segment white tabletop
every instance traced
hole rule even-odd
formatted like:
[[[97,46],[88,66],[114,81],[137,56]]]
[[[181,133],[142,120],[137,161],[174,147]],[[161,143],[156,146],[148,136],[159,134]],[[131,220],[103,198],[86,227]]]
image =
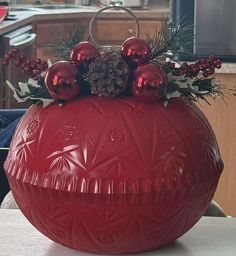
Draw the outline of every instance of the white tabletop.
[[[203,217],[192,229],[179,239],[168,246],[154,251],[135,255],[161,256],[165,255],[174,256],[236,256],[236,218]],[[19,210],[10,210],[0,209],[0,256],[94,256],[94,254],[80,252],[64,247],[51,241],[36,230],[25,218]]]

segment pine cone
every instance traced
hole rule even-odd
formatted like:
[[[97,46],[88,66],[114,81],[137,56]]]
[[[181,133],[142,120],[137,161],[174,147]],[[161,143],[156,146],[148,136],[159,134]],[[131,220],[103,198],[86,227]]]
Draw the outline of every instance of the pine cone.
[[[96,58],[94,62],[89,65],[89,70],[87,74],[89,84],[91,88],[91,93],[101,96],[114,96],[119,94],[125,90],[127,84],[128,78],[129,69],[127,64],[121,57],[120,53],[112,51],[101,52],[101,56]]]

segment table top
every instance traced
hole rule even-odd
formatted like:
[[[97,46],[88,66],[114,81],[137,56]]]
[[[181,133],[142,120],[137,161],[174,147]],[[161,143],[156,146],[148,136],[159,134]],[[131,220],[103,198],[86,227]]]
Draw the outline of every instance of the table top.
[[[235,256],[236,254],[236,218],[204,217],[202,217],[200,221],[188,232],[183,236],[168,246],[150,252],[139,254],[133,254],[131,255],[154,256],[154,255],[161,256],[167,255],[184,256]],[[19,210],[10,210],[0,209],[0,256],[71,256],[94,256],[95,254],[76,251],[55,243],[44,236],[35,229],[26,219]]]

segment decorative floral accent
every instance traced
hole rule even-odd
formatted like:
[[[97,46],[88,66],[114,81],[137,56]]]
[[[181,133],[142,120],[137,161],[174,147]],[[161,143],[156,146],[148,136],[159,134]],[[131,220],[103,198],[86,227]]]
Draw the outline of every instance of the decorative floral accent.
[[[20,50],[17,48],[12,48],[5,54],[2,60],[2,63],[6,65],[10,64],[9,63],[9,61],[13,61],[16,66],[20,68],[23,73],[27,74],[27,75],[35,80],[39,80],[41,76],[41,73],[46,71],[48,67],[48,65],[46,61],[42,61],[41,59],[36,59],[28,60],[26,55],[24,54],[20,54]]]

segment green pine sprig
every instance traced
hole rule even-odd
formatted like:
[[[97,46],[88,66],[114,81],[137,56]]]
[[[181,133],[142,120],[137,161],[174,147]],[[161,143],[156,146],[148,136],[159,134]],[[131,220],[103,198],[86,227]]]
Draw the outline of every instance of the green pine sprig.
[[[186,54],[190,53],[190,52],[194,38],[194,34],[193,25],[188,25],[184,18],[178,22],[174,23],[170,22],[166,19],[162,21],[161,28],[160,30],[156,29],[152,36],[147,34],[147,40],[151,48],[152,53],[151,58],[153,60],[164,56],[166,57],[175,54],[182,53]]]
[[[205,101],[209,104],[206,97],[216,98],[217,97],[224,99],[224,96],[223,87],[215,83],[214,79],[212,76],[211,78],[193,79],[182,76],[175,77],[170,74],[169,72],[168,77],[168,84],[165,97],[166,97],[166,101],[167,100],[174,97],[184,97],[190,100],[191,101],[195,101],[195,102],[201,99]]]
[[[77,28],[73,28],[70,32],[69,40],[65,38],[62,35],[57,32],[54,33],[55,41],[55,43],[51,44],[46,44],[44,45],[48,50],[49,51],[51,56],[54,58],[61,60],[66,60],[68,61],[70,57],[70,54],[74,46],[80,42],[83,41],[85,36],[86,30],[84,27],[81,27]]]

